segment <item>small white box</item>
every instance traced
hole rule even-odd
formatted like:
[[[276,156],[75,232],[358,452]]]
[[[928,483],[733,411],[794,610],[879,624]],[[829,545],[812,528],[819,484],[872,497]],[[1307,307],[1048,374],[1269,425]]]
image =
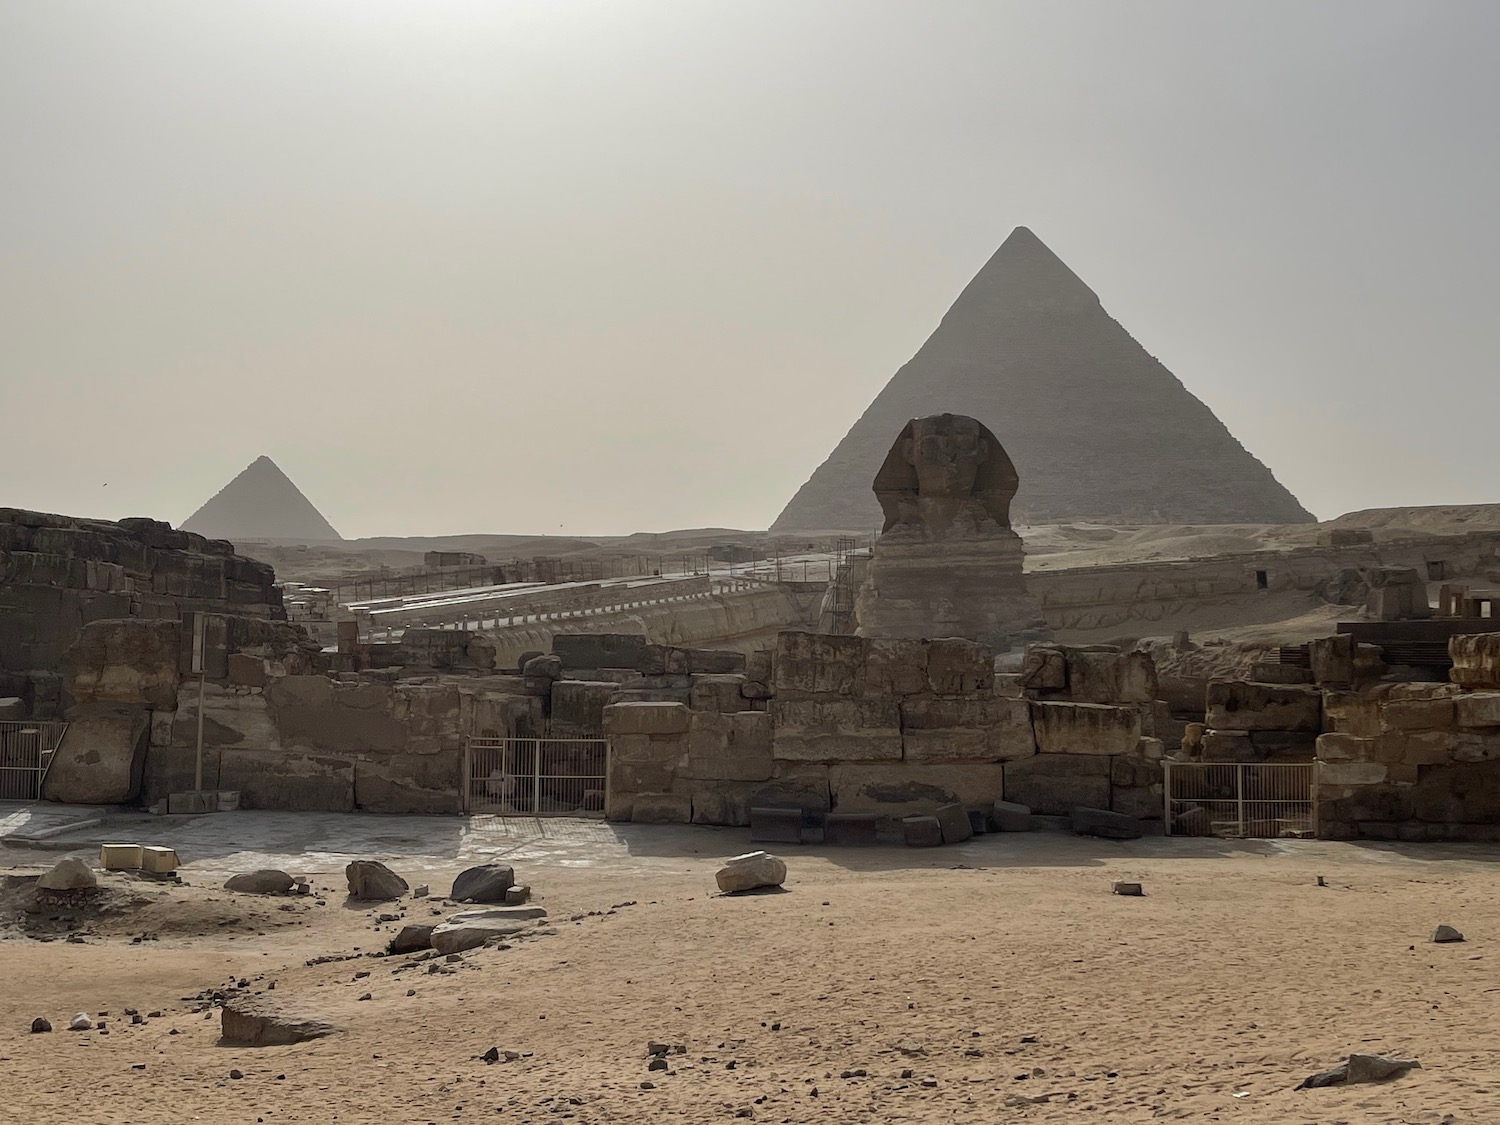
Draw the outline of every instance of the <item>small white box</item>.
[[[105,843],[100,846],[100,863],[107,870],[139,870],[142,864],[143,850],[141,845],[122,843]]]

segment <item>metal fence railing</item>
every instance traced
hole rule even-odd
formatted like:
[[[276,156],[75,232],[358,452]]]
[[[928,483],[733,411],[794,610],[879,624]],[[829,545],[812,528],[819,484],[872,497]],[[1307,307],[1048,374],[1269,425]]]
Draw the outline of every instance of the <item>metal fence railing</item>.
[[[603,816],[607,798],[609,749],[607,740],[600,738],[472,738],[466,743],[465,770],[465,812],[525,816]]]
[[[69,725],[61,721],[0,720],[0,800],[40,800],[43,781],[52,759]]]
[[[1299,838],[1316,836],[1317,776],[1316,763],[1252,763],[1182,762],[1164,761],[1166,835],[1232,838]]]

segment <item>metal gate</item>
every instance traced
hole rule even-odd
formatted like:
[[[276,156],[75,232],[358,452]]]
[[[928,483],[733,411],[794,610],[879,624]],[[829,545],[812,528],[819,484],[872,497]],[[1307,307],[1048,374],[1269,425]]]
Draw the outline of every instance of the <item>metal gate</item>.
[[[1229,763],[1164,761],[1165,818],[1167,835],[1233,838],[1304,838],[1316,836],[1316,763]]]
[[[525,816],[604,816],[608,786],[608,742],[604,739],[525,738],[471,738],[467,741],[465,812]]]
[[[36,801],[41,798],[42,785],[53,756],[67,729],[68,723],[57,721],[0,721],[0,800]]]

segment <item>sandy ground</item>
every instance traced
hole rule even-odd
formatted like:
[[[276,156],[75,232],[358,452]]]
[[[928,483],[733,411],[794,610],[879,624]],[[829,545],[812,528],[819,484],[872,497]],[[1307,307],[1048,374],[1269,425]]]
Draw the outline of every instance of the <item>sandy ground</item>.
[[[392,1123],[458,1121],[695,1122],[743,1117],[780,1122],[1190,1121],[1308,1123],[1500,1122],[1500,904],[1492,890],[1499,850],[1475,847],[1151,840],[1120,844],[1048,832],[988,837],[939,851],[791,849],[785,893],[729,898],[714,893],[715,858],[747,848],[744,831],[581,826],[468,826],[453,840],[451,822],[349,817],[301,818],[301,839],[286,829],[295,814],[229,815],[186,838],[186,887],[161,888],[110,875],[112,893],[148,901],[89,924],[84,942],[40,941],[11,929],[0,945],[0,1057],[14,1120],[41,1123]],[[341,841],[317,847],[318,826],[381,821],[360,842],[436,893],[468,862],[508,855],[550,913],[543,934],[447,963],[372,956],[394,928],[340,893]],[[240,979],[333,1020],[344,1032],[325,1041],[256,1050],[218,1046],[218,1014],[191,997]],[[1295,1083],[1354,1051],[1418,1056],[1424,1068],[1388,1084],[1294,1092]],[[312,874],[323,902],[234,896],[218,889],[225,873],[274,861]],[[667,1072],[648,1072],[644,1047],[652,1038],[686,1046]],[[34,872],[62,853],[0,849],[0,866]],[[108,1035],[60,1030],[77,1010],[107,1011]],[[410,921],[452,909],[432,900],[408,900],[399,908]],[[1111,896],[1112,878],[1143,879],[1146,898]],[[1465,944],[1427,943],[1439,921],[1464,930]],[[526,1053],[520,1061],[487,1065],[476,1057],[492,1046]],[[137,1027],[119,1018],[126,1007],[164,1013]],[[27,1033],[37,1014],[60,1028],[48,1036]],[[358,952],[356,959],[308,966],[311,958]]]

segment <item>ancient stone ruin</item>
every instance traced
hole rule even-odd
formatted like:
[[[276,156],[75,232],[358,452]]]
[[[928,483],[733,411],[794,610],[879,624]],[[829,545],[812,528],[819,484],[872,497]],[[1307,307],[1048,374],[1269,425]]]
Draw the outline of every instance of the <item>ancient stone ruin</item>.
[[[1097,296],[1026,227],[1018,227],[968,285],[922,348],[900,369],[780,514],[772,529],[867,529],[878,526],[882,513],[866,489],[888,451],[890,438],[908,419],[948,409],[984,419],[1027,472],[1015,499],[1018,523],[1091,519],[1104,522],[1309,523],[1314,518],[1190,391],[1103,309]]]
[[[911,420],[901,431],[873,483],[884,517],[883,529],[855,600],[855,630],[862,636],[960,637],[996,643],[1008,637],[1046,631],[1039,604],[1027,596],[1022,571],[1022,539],[1010,528],[1009,506],[1020,482],[1015,468],[992,432],[973,418],[944,414]]]

